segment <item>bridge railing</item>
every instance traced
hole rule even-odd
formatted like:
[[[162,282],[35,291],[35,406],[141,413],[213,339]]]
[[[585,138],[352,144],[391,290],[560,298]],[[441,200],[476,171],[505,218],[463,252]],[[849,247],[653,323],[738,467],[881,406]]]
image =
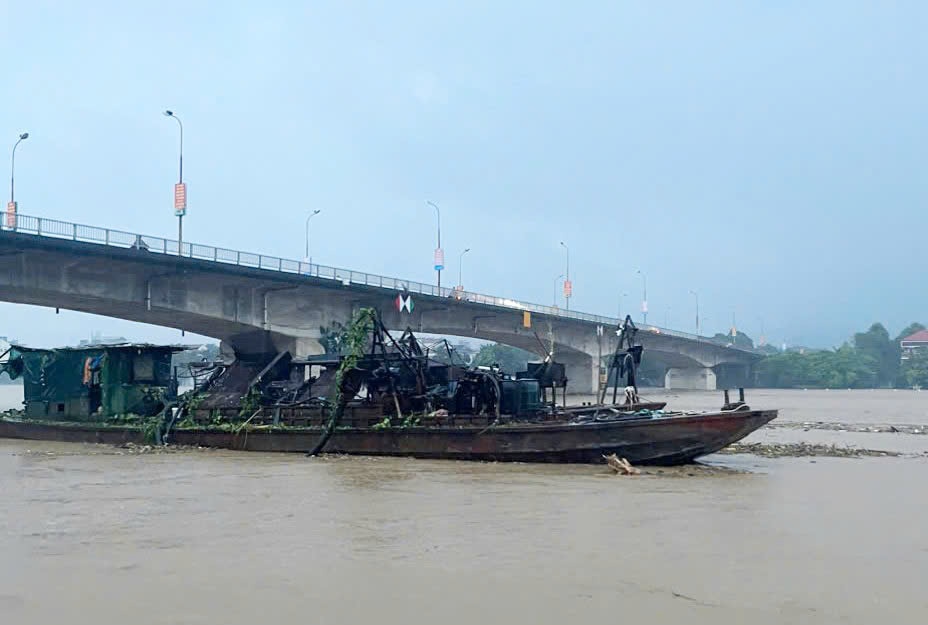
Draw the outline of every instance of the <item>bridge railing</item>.
[[[617,318],[572,311],[557,307],[529,303],[507,298],[445,288],[413,281],[254,253],[184,242],[181,253],[184,257],[213,262],[337,281],[346,284],[362,285],[394,291],[401,291],[432,296],[454,298],[469,302],[510,309],[527,311],[562,318],[584,321],[614,328],[620,322]],[[12,215],[6,214],[1,230],[58,239],[63,239],[174,256],[178,256],[178,241],[170,239],[20,214]],[[641,328],[645,331],[693,340],[707,340],[694,334],[649,325]],[[753,351],[733,346],[729,348],[749,352]]]

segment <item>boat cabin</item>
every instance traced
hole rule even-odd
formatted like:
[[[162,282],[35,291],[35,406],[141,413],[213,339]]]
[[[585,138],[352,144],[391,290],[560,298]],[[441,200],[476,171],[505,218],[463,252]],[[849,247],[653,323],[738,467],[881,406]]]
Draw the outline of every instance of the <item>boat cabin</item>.
[[[172,355],[186,348],[178,346],[159,346],[143,344],[109,344],[51,349],[37,349],[13,344],[0,359],[0,373],[7,373],[11,379],[23,378],[25,418],[88,421],[130,414],[145,416],[155,415],[177,397],[177,383],[172,371]]]

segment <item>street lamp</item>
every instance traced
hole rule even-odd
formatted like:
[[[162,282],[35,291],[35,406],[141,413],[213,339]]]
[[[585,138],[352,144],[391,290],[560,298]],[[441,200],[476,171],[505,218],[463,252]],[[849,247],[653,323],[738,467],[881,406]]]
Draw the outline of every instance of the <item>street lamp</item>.
[[[647,325],[647,283],[646,276],[640,269],[636,272],[642,276],[643,284],[642,315],[643,313],[643,324]]]
[[[690,290],[690,293],[695,296],[696,316],[696,334],[698,338],[700,331],[700,327],[699,304],[699,300],[698,293],[694,290]]]
[[[8,225],[13,226],[15,225],[15,217],[17,210],[17,206],[15,200],[14,186],[15,174],[15,156],[18,145],[23,141],[29,138],[29,132],[25,132],[19,135],[18,139],[14,145],[12,150],[11,161],[11,191],[10,202],[8,208]]]
[[[177,185],[175,185],[175,196],[174,203],[175,213],[178,218],[178,255],[183,256],[183,218],[186,212],[186,188],[183,182],[183,124],[173,111],[169,110],[165,110],[162,114],[177,121],[180,133],[179,152],[179,177]]]
[[[316,209],[306,218],[305,227],[305,252],[304,259],[308,264],[312,265],[312,260],[310,254],[310,221],[313,217],[321,212],[321,209]]]
[[[564,274],[560,274],[555,280],[554,285],[554,294],[553,305],[556,309],[557,305],[557,299],[558,287],[562,278],[564,278]]]
[[[427,201],[426,203],[435,209],[437,218],[437,246],[434,257],[434,266],[437,273],[437,284],[440,295],[441,281],[441,271],[444,267],[444,256],[443,251],[441,248],[441,231],[440,210],[438,206],[431,201]]]
[[[459,276],[458,285],[460,290],[463,291],[462,270],[463,259],[464,255],[470,251],[470,248],[466,248],[460,253],[459,258]]]
[[[564,287],[565,307],[569,312],[569,299],[572,294],[572,285],[570,279],[569,266],[570,268],[569,259],[569,248],[562,240],[560,244],[566,250],[566,269]]]

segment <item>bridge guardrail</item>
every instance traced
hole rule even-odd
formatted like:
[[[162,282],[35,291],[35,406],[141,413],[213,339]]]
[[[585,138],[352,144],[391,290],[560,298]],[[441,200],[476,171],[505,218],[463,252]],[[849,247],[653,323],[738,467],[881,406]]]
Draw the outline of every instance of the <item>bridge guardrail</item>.
[[[301,275],[353,284],[359,284],[394,291],[401,291],[439,297],[460,298],[468,302],[536,313],[616,327],[620,320],[616,318],[569,310],[467,291],[460,293],[453,289],[390,277],[242,251],[184,242],[182,251],[184,257],[251,268]],[[7,214],[1,230],[52,238],[99,244],[126,249],[139,248],[149,252],[174,256],[178,256],[178,242],[170,239],[20,214],[12,215]],[[708,339],[694,334],[648,325],[643,330],[696,341]],[[731,345],[727,348],[750,353],[756,352]]]

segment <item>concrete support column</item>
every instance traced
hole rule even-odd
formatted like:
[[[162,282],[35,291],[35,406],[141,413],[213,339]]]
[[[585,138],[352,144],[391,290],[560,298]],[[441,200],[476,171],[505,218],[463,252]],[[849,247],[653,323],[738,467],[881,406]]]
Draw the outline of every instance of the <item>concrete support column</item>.
[[[234,347],[226,340],[222,340],[220,343],[220,358],[224,363],[229,364],[233,363],[236,359],[236,355]]]
[[[716,375],[712,368],[705,367],[694,367],[690,368],[668,368],[665,377],[665,388],[670,389],[693,390],[716,390]]]
[[[294,339],[294,356],[298,358],[303,358],[308,356],[319,355],[325,353],[325,350],[319,340],[315,338],[303,337],[298,337]]]
[[[561,354],[556,355],[555,360],[562,362],[565,366],[565,370],[568,381],[567,393],[590,395],[595,393],[598,387],[599,368],[595,357],[585,354]]]
[[[750,365],[731,363],[724,363],[719,365],[715,368],[717,376],[717,386],[721,388],[727,388],[731,389],[751,386],[753,377]]]

